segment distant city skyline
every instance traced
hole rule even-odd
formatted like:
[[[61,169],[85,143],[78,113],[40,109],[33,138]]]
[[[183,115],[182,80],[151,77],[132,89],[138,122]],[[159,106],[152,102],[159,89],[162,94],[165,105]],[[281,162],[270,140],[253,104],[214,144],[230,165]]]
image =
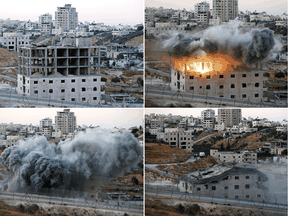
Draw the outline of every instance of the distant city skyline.
[[[246,118],[250,117],[255,118],[259,117],[260,118],[267,118],[268,120],[277,122],[277,121],[281,122],[284,119],[288,120],[287,119],[288,114],[288,110],[284,108],[263,108],[259,109],[255,108],[234,108],[237,109],[241,109],[242,111],[242,117]],[[193,115],[193,117],[201,117],[201,111],[209,109],[210,108],[192,108],[194,109],[189,108],[185,108],[161,109],[152,109],[146,108],[145,113],[146,114],[154,113],[157,114],[163,114],[168,115],[170,112],[173,116],[174,115],[188,116]],[[215,110],[215,115],[218,115],[218,108],[212,108],[212,110]]]
[[[121,109],[115,109],[111,108],[111,109],[79,108],[71,108],[69,112],[74,112],[76,117],[77,125],[98,126],[102,128],[112,128],[116,127],[121,128],[129,128],[135,126],[139,127],[143,122],[143,109],[127,109],[129,108]],[[55,122],[55,116],[57,115],[57,111],[63,111],[65,108],[26,108],[20,109],[2,108],[0,114],[0,123],[10,123],[27,125],[31,124],[37,126],[40,120],[48,117],[52,119],[53,125]]]
[[[8,17],[12,20],[19,20],[26,21],[30,20],[34,22],[38,21],[38,17],[42,14],[48,13],[52,15],[54,21],[55,19],[55,12],[57,9],[57,7],[62,7],[66,4],[72,4],[72,7],[75,7],[78,14],[79,21],[84,23],[86,21],[91,22],[104,23],[108,25],[116,25],[120,24],[127,25],[134,25],[138,24],[143,23],[144,4],[142,0],[124,0],[118,1],[118,0],[94,1],[83,1],[71,0],[67,1],[59,0],[51,0],[46,3],[39,3],[39,1],[31,0],[21,1],[18,0],[14,1],[5,1],[1,2],[0,13],[0,19],[6,20]]]
[[[238,0],[239,7],[239,11],[243,11],[244,13],[247,9],[248,10],[252,12],[256,10],[258,12],[266,11],[269,15],[270,14],[280,15],[284,13],[287,13],[287,1],[285,0],[256,0],[252,1],[246,0]],[[164,8],[183,9],[190,10],[194,10],[194,5],[203,1],[199,0],[194,0],[190,1],[186,0],[177,0],[179,1],[171,0],[145,0],[145,6],[148,7],[155,7],[157,8],[161,6]],[[210,5],[210,9],[212,9],[212,0],[207,1]]]

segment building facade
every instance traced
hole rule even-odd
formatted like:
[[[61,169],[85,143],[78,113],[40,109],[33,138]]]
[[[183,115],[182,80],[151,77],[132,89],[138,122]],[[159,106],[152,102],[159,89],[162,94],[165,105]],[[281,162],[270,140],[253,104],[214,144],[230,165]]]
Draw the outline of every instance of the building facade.
[[[15,51],[18,51],[18,48],[21,47],[26,46],[30,44],[30,40],[28,35],[23,35],[22,33],[16,32],[12,33],[10,32],[6,32],[8,33],[3,33],[3,37],[0,38],[0,44],[1,44],[8,49]]]
[[[211,156],[223,162],[227,162],[244,163],[257,164],[257,153],[255,152],[251,152],[245,151],[241,152],[225,151],[220,151],[220,152],[216,149],[210,149],[210,156]]]
[[[84,46],[66,46],[56,47],[24,47],[19,49],[18,83],[17,88],[18,94],[23,94],[39,98],[45,98],[53,100],[60,100],[74,102],[87,103],[96,105],[102,103],[101,99],[101,95],[104,94],[102,87],[105,83],[101,81],[100,70],[100,58],[99,51],[100,47]],[[98,66],[98,72],[96,69]]]
[[[164,139],[163,141],[174,147],[190,151],[192,152],[193,150],[193,136],[191,131],[185,131],[184,128],[165,128]]]
[[[64,109],[64,111],[58,111],[56,116],[55,117],[55,131],[59,131],[59,129],[62,133],[66,135],[70,133],[74,133],[74,130],[75,132],[77,126],[76,117],[74,114],[74,112],[70,112],[70,109]]]
[[[221,22],[229,22],[230,20],[234,20],[238,15],[238,8],[239,8],[238,4],[238,0],[213,0],[213,9],[212,11],[213,19],[217,19],[217,17],[219,17],[221,18]]]
[[[268,89],[267,85],[268,77],[264,76],[265,71],[255,69],[248,71],[231,71],[224,74],[210,76],[208,73],[206,76],[197,77],[191,74],[182,72],[173,67],[172,66],[171,73],[171,89],[174,91],[186,92],[191,94],[207,96],[237,100],[248,100],[256,102],[265,101],[267,98],[264,93]]]
[[[71,30],[75,30],[78,24],[78,12],[76,12],[76,8],[71,7],[71,4],[65,4],[64,7],[57,7],[57,11],[55,13],[55,25],[56,29],[58,29],[60,28],[67,32]]]
[[[48,118],[41,119],[40,122],[39,127],[40,131],[42,131],[43,127],[49,126],[53,126],[52,122],[52,118],[51,120],[48,116]]]
[[[218,114],[217,119],[218,117],[218,124],[220,124],[224,123],[225,125],[225,127],[231,127],[231,128],[235,125],[239,125],[239,124],[241,121],[242,117],[242,113],[241,109],[218,109]]]
[[[44,14],[43,14],[38,17],[38,24],[40,28],[42,28],[42,24],[45,23],[52,23],[52,15],[48,13]]]

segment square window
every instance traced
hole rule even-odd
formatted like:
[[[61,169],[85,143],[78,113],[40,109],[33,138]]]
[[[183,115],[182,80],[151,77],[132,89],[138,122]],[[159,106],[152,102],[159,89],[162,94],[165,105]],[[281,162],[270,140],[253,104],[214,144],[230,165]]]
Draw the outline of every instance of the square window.
[[[46,90],[43,90],[43,94],[45,91]]]
[[[259,94],[255,94],[255,97],[259,97]]]
[[[45,82],[45,79],[43,79],[43,82]]]
[[[212,186],[212,190],[216,190],[216,186]]]
[[[261,194],[257,194],[257,198],[261,198]]]
[[[249,183],[248,185],[247,183],[245,186],[245,189],[249,189],[250,187]]]
[[[251,176],[246,176],[246,179],[249,179],[250,177]]]
[[[87,88],[83,87],[81,88],[84,93],[86,90],[86,89]]]
[[[34,90],[34,94],[38,94],[38,90]]]
[[[65,80],[61,80],[61,83],[65,83]]]
[[[239,176],[235,176],[235,180],[239,180]]]
[[[246,88],[246,83],[242,83],[242,88]]]
[[[82,79],[82,82],[86,82],[86,79]]]
[[[34,81],[34,84],[38,84],[38,81]]]
[[[246,195],[246,198],[249,198],[249,195]]]
[[[201,188],[197,188],[197,191],[201,191]]]
[[[235,98],[235,95],[231,95],[231,98]]]
[[[255,73],[255,77],[259,77],[259,73]]]
[[[235,185],[234,188],[235,189],[239,189],[239,185]]]
[[[86,98],[84,97],[83,96],[82,101],[86,101]]]
[[[49,80],[49,84],[53,84],[53,80]]]
[[[64,93],[65,91],[65,89],[61,89],[61,93]]]
[[[220,84],[219,89],[223,89],[224,87],[225,86],[221,85]]]
[[[224,189],[227,190],[228,190],[228,186],[225,186]]]
[[[93,100],[97,100],[97,97],[93,97]]]
[[[75,101],[75,98],[71,98],[71,101]]]
[[[242,77],[245,78],[246,76],[246,74],[242,74]]]
[[[95,78],[94,77],[93,82],[97,82],[97,78]]]
[[[255,87],[259,87],[261,85],[259,83],[255,83]]]
[[[91,198],[94,198],[94,195],[91,195]]]
[[[194,79],[194,76],[190,76],[190,79]]]
[[[190,90],[194,90],[194,86],[192,86],[191,85]]]
[[[75,79],[73,79],[72,78],[71,83],[75,83]]]
[[[219,78],[224,78],[224,77],[223,73],[222,75],[219,75]]]
[[[246,98],[247,97],[245,93],[244,95],[243,93],[242,98]]]
[[[231,76],[231,78],[235,78],[235,74],[231,74],[230,78]]]

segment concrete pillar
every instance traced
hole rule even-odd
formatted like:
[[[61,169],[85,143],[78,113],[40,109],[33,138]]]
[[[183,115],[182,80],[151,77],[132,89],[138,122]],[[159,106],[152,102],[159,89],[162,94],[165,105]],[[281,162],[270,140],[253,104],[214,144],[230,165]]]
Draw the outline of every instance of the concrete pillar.
[[[89,47],[88,49],[88,75],[90,75],[91,65],[90,61],[91,55],[91,51],[90,53],[91,49]]]
[[[101,59],[101,53],[100,55],[101,51],[100,53],[100,48],[99,46],[98,53],[98,75],[100,75],[101,70],[99,69],[101,69],[100,65]]]
[[[47,48],[45,48],[45,76],[46,78],[48,73],[47,72],[48,61],[47,56]]]
[[[57,48],[54,48],[54,55],[55,69],[55,73],[57,70]]]
[[[28,59],[29,59],[28,62],[29,60],[28,67],[27,74],[28,72],[27,76],[31,76],[31,49],[29,49],[29,53],[28,56],[29,56]]]

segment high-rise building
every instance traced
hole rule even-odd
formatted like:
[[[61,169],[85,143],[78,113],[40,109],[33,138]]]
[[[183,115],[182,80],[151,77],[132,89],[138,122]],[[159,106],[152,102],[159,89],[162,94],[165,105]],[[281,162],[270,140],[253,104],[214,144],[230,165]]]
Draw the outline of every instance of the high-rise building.
[[[38,21],[39,19],[38,23],[40,28],[42,28],[42,24],[44,24],[45,22],[45,24],[53,22],[52,21],[52,15],[51,15],[48,13],[40,15]]]
[[[238,0],[213,0],[213,9],[212,16],[213,14],[213,19],[217,19],[217,17],[219,17],[221,18],[221,22],[229,22],[229,20],[234,20],[238,15]]]
[[[64,7],[57,7],[57,11],[55,13],[55,25],[56,29],[62,28],[61,29],[64,31],[68,31],[73,30],[77,27],[78,21],[78,12],[76,12],[76,8],[72,8],[71,5],[72,4],[65,4]]]
[[[201,111],[201,123],[204,123],[204,120],[208,119],[215,118],[215,110],[209,109]]]
[[[48,116],[47,118],[41,119],[40,122],[40,128],[39,126],[40,130],[41,132],[43,129],[43,127],[48,127],[53,125],[52,122],[52,118],[51,120]]]
[[[242,113],[241,109],[218,109],[218,125],[224,123],[226,127],[233,127],[234,125],[238,125],[241,121],[242,117]]]
[[[59,111],[57,112],[57,116],[55,116],[55,131],[61,130],[62,134],[66,134],[66,135],[71,132],[73,134],[76,129],[77,124],[76,123],[76,116],[74,116],[74,112],[70,112],[70,109],[64,109],[64,111]]]
[[[202,12],[208,12],[210,9],[210,4],[205,1],[198,3],[194,5],[194,14],[195,18],[198,18],[199,13]]]

